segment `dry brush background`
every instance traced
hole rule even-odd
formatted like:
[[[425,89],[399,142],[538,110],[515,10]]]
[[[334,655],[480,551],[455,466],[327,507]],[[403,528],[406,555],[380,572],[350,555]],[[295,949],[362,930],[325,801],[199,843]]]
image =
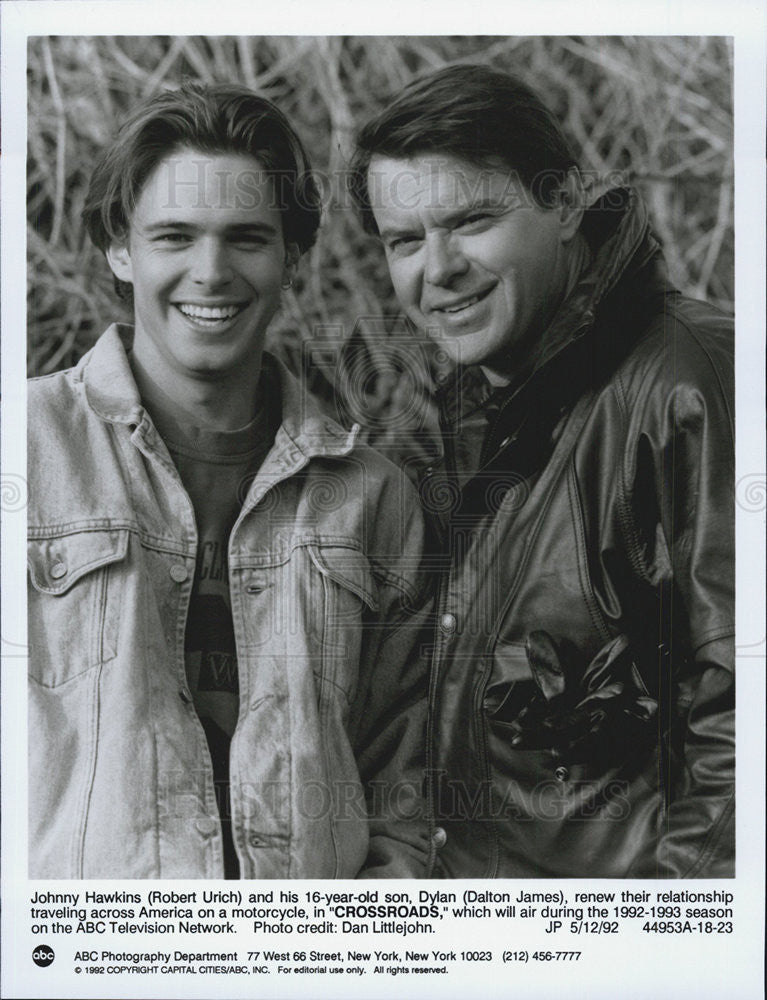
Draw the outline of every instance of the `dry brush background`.
[[[344,194],[343,181],[355,129],[413,77],[453,62],[478,62],[515,72],[536,88],[560,117],[582,155],[582,167],[602,178],[621,174],[642,190],[669,262],[672,280],[687,293],[731,310],[733,297],[731,45],[727,39],[686,37],[618,38],[532,37],[142,37],[45,37],[30,39],[28,58],[28,357],[30,374],[45,374],[74,364],[112,320],[128,318],[112,291],[111,275],[101,255],[91,247],[79,219],[91,167],[125,110],[138,100],[187,78],[211,82],[239,81],[275,101],[290,118],[306,143],[326,193],[325,217],[317,245],[302,262],[299,277],[270,328],[269,346],[295,369],[310,367],[314,390],[329,399],[345,370],[338,344],[349,340],[363,359],[348,408],[355,419],[364,418],[371,441],[417,458],[429,444],[414,433],[429,415],[414,399],[425,393],[432,356],[425,347],[405,356],[408,333],[399,317],[378,242],[362,233]],[[309,342],[327,346],[323,352],[305,353]]]

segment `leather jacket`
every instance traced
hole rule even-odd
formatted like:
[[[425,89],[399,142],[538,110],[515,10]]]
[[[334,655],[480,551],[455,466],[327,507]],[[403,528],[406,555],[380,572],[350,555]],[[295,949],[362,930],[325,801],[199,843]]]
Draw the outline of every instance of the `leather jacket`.
[[[139,398],[118,328],[112,326],[75,368],[29,383],[29,659],[29,871],[32,878],[223,878],[222,838],[210,754],[185,678],[184,637],[198,544],[194,514],[175,467]],[[414,489],[394,467],[318,411],[284,367],[265,357],[265,365],[281,389],[283,419],[270,452],[250,485],[229,542],[229,581],[238,661],[239,717],[231,745],[230,769],[233,837],[243,878],[323,878],[422,874],[426,859],[425,832],[415,816],[420,806],[426,672],[416,654],[427,585],[422,569],[423,520]]]
[[[436,823],[434,875],[448,877],[715,877],[734,875],[734,498],[732,321],[707,304],[685,298],[669,284],[659,248],[649,230],[645,209],[634,193],[616,188],[586,212],[582,230],[593,250],[592,262],[559,310],[543,339],[541,356],[525,384],[492,391],[478,369],[459,369],[441,400],[445,462],[428,471],[419,485],[423,502],[440,521],[447,566],[440,591],[428,722],[430,797]],[[494,413],[477,442],[466,441],[478,412]]]

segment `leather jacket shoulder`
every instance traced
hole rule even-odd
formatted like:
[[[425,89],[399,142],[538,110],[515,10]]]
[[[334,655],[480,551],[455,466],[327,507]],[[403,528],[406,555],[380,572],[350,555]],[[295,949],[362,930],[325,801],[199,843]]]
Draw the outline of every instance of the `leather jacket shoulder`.
[[[625,217],[596,256],[595,265],[557,318],[556,347],[527,383],[506,393],[488,430],[481,467],[465,480],[442,530],[448,567],[440,594],[440,625],[432,681],[430,734],[432,790],[437,819],[448,835],[436,871],[464,877],[732,875],[734,692],[732,321],[705,304],[686,299],[668,285],[660,252],[629,198]]]

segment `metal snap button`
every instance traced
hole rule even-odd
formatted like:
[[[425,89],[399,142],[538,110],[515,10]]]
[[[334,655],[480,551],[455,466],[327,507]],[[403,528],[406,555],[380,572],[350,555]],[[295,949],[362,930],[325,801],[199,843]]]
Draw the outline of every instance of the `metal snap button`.
[[[444,846],[447,840],[447,834],[443,827],[436,827],[431,836],[432,845],[438,850]]]
[[[67,567],[65,563],[60,561],[58,561],[51,566],[50,573],[51,577],[58,580],[67,574]]]
[[[453,633],[457,627],[457,620],[455,616],[449,612],[441,616],[440,624],[444,633]]]
[[[189,573],[185,565],[181,564],[175,564],[170,567],[170,575],[173,581],[177,583],[182,583],[188,578]]]
[[[179,690],[179,695],[181,699],[185,704],[189,704],[192,702],[192,698],[190,692],[183,688]]]
[[[251,834],[248,839],[249,843],[251,847],[260,847],[265,845],[265,839],[259,835],[255,834]]]
[[[557,780],[561,782],[565,782],[569,777],[569,771],[567,767],[561,765],[556,768],[554,773]]]

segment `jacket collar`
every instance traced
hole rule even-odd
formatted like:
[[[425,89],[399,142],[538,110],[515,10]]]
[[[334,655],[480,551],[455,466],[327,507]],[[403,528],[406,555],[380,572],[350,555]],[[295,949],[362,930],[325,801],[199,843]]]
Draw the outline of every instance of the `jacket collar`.
[[[662,268],[660,249],[651,232],[645,205],[636,191],[626,188],[616,188],[608,191],[593,203],[585,213],[581,229],[592,251],[592,260],[560,307],[544,335],[545,344],[534,368],[522,384],[493,389],[478,366],[458,367],[438,391],[441,409],[447,424],[453,424],[468,412],[483,406],[492,398],[504,399],[537,381],[570,346],[588,334],[593,328],[598,308],[617,285],[647,266],[654,258],[657,267]],[[658,277],[665,288],[664,271]]]
[[[324,413],[303,383],[299,382],[277,358],[265,351],[263,358],[263,377],[270,379],[278,386],[281,405],[282,421],[275,438],[275,450],[279,465],[285,468],[302,466],[309,458],[319,456],[345,456],[355,447],[360,428],[356,423],[349,432]],[[108,422],[137,427],[149,419],[141,401],[127,355],[133,336],[133,328],[123,324],[112,324],[81,360],[75,370],[75,379],[83,383],[88,404],[97,415]]]
[[[575,339],[580,339],[593,325],[598,307],[623,278],[643,267],[660,249],[650,232],[646,207],[636,192],[626,188],[616,188],[605,193],[586,211],[580,229],[592,249],[593,258],[556,314],[544,336],[546,342],[533,374],[543,368]]]

